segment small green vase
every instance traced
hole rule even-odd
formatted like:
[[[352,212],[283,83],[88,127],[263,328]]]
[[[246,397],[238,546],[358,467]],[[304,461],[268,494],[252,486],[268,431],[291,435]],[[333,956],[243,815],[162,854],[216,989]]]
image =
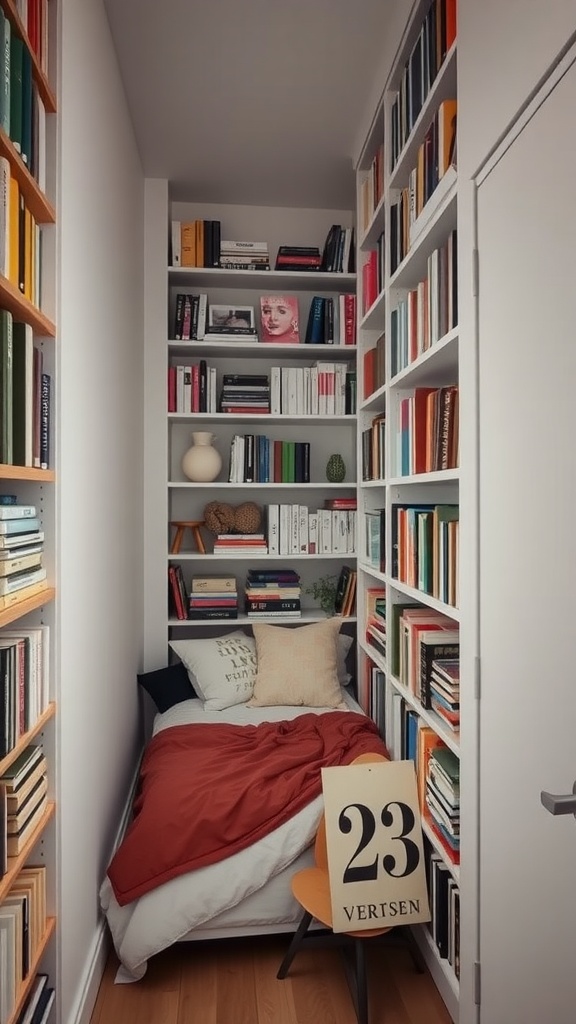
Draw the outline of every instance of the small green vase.
[[[338,453],[330,455],[330,456],[327,462],[326,469],[326,476],[328,481],[332,483],[340,483],[344,481],[346,473],[346,467],[342,456]]]

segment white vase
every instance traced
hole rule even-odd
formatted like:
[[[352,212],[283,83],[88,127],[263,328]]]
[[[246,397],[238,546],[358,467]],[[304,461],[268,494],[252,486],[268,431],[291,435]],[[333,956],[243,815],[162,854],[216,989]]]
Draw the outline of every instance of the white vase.
[[[184,475],[193,482],[212,482],[217,478],[222,467],[222,459],[220,454],[213,445],[214,435],[209,432],[193,432],[193,444],[184,454],[181,465]]]

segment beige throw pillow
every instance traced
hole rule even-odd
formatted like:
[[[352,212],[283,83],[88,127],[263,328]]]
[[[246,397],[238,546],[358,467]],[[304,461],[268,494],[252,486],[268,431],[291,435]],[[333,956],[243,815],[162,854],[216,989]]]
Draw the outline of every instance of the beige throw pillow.
[[[341,620],[337,617],[297,628],[275,626],[262,623],[253,623],[252,628],[256,643],[257,671],[253,695],[247,706],[267,706],[276,705],[345,708],[337,672],[338,654],[338,636]]]

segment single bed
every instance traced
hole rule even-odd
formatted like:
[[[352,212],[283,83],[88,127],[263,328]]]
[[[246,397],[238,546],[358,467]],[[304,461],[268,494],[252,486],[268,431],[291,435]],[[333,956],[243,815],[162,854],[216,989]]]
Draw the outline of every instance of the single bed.
[[[311,848],[323,807],[321,794],[280,827],[251,846],[221,861],[174,878],[124,906],[118,905],[108,876],[101,887],[101,904],[105,912],[121,966],[116,980],[127,982],[143,978],[150,957],[177,941],[292,930],[300,910],[291,893],[290,880],[295,871],[312,863]],[[153,736],[171,727],[194,723],[211,724],[256,725],[260,723],[290,721],[304,714],[334,714],[332,709],[287,706],[253,707],[241,704],[216,712],[207,712],[199,699],[192,699],[180,703],[154,719]],[[361,708],[350,694],[341,690],[345,709],[362,714]]]

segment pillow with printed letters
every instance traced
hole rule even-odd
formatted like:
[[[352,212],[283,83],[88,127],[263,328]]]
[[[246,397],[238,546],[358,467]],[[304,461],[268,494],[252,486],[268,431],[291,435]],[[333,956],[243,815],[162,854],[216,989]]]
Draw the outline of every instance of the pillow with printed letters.
[[[169,642],[172,649],[182,661],[188,673],[192,685],[204,703],[204,711],[217,711],[248,701],[252,695],[256,673],[256,664],[255,641],[241,631],[235,631],[225,636],[206,638],[175,640]]]

